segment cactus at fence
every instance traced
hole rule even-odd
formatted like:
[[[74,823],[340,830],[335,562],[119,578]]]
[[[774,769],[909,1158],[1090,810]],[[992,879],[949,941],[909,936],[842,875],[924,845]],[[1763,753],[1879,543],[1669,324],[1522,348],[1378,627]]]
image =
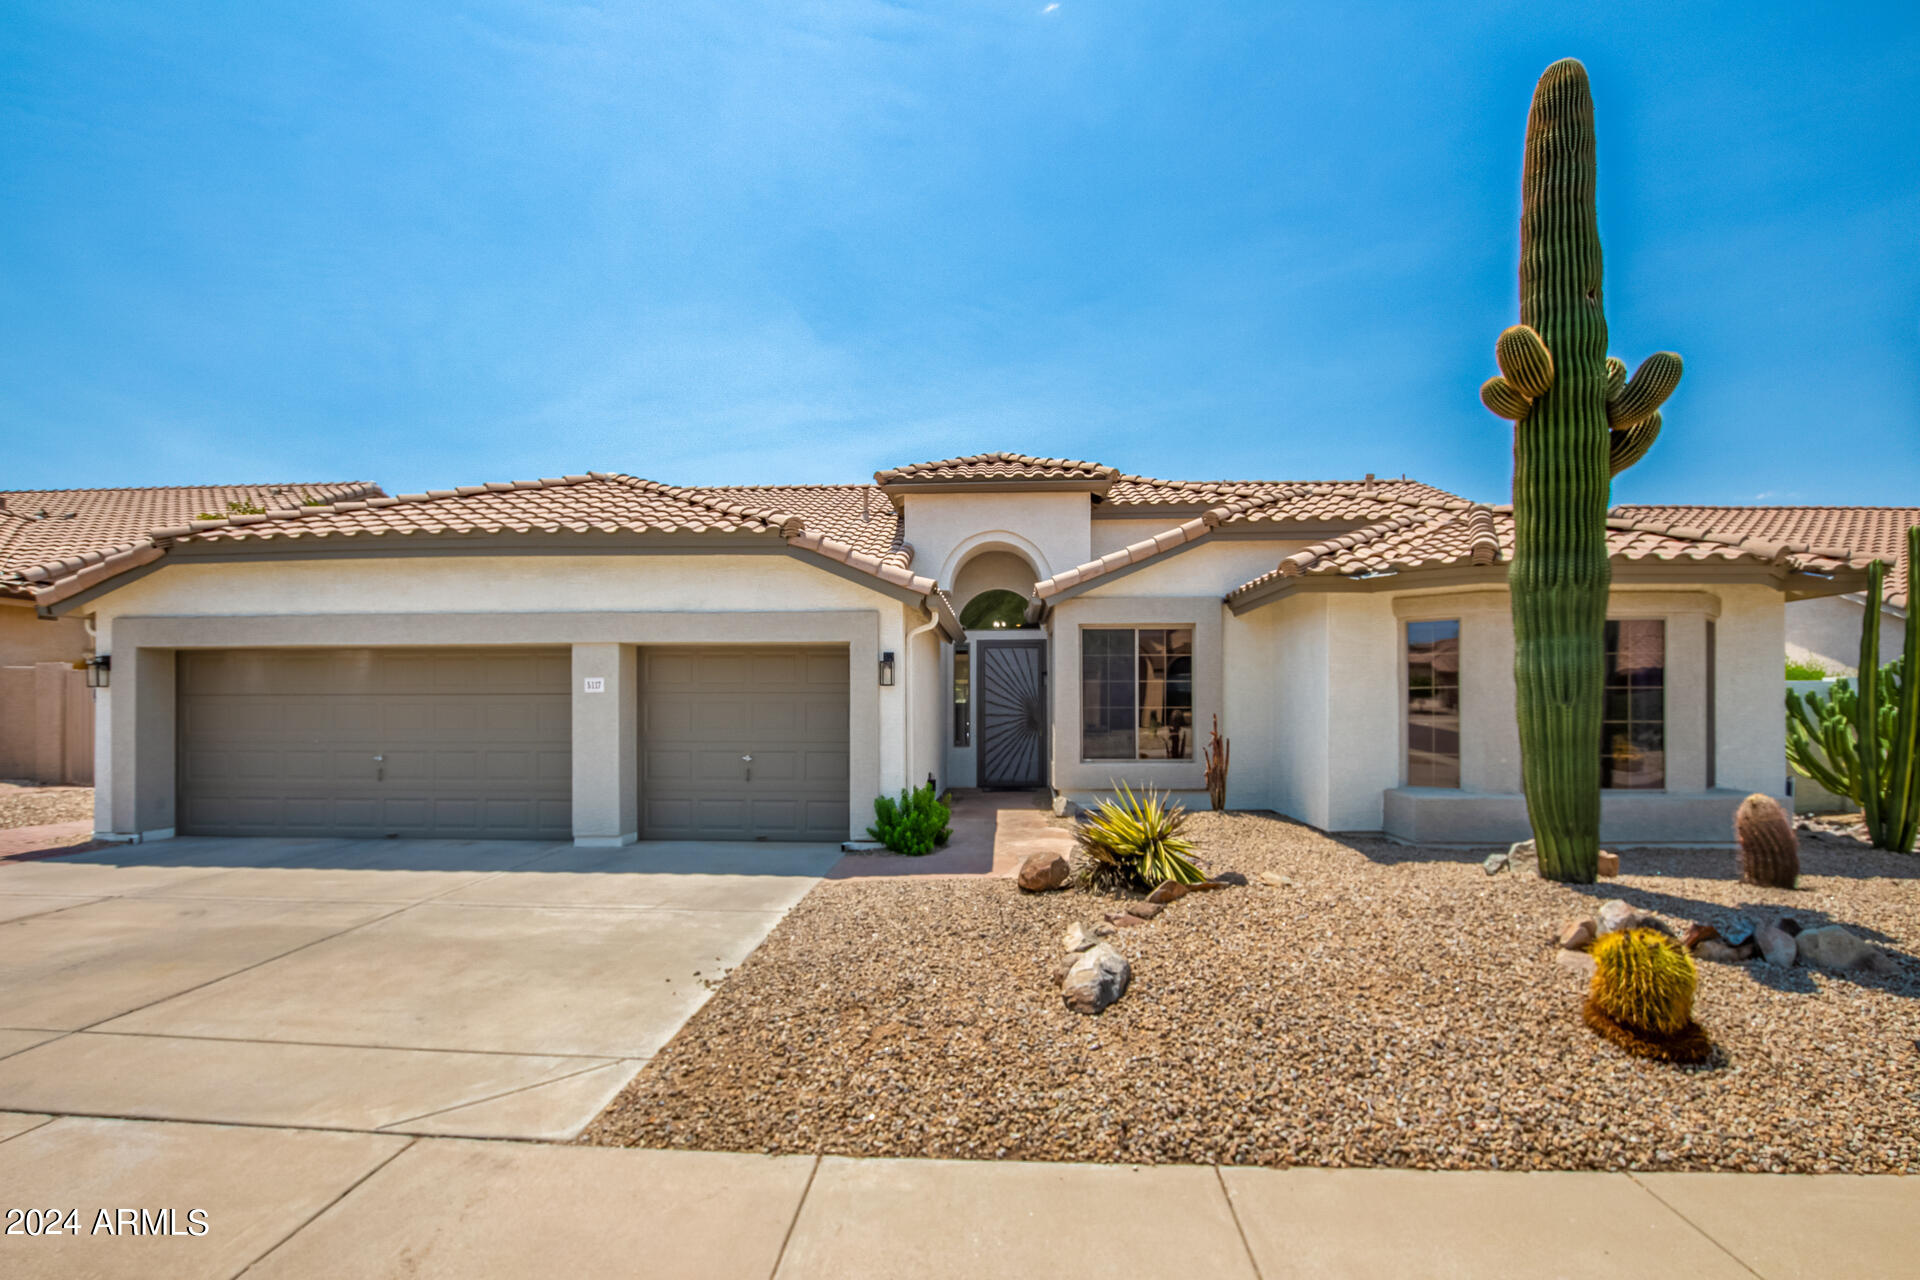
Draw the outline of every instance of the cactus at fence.
[[[1791,820],[1778,802],[1763,794],[1752,794],[1743,801],[1735,815],[1735,831],[1739,852],[1738,860],[1743,880],[1766,887],[1792,889],[1796,887],[1799,870],[1797,840]]]
[[[1542,874],[1557,880],[1592,882],[1597,875],[1604,626],[1610,576],[1605,527],[1611,477],[1643,457],[1660,429],[1659,409],[1680,378],[1681,358],[1664,352],[1649,358],[1629,380],[1624,363],[1608,357],[1595,193],[1595,139],[1592,101],[1585,68],[1569,58],[1549,66],[1537,85],[1528,122],[1523,177],[1520,285],[1521,323],[1500,334],[1495,353],[1501,373],[1482,386],[1483,403],[1515,424],[1513,492],[1516,546],[1509,578],[1516,640],[1515,667],[1524,788]]]
[[[1887,564],[1876,559],[1869,567],[1857,682],[1836,681],[1828,696],[1787,691],[1787,754],[1793,768],[1832,792],[1859,802],[1872,843],[1885,849],[1912,853],[1920,836],[1920,677],[1920,618],[1909,602],[1905,623],[1902,655],[1884,667],[1880,666],[1880,622]],[[1920,561],[1920,525],[1907,530],[1908,565]]]

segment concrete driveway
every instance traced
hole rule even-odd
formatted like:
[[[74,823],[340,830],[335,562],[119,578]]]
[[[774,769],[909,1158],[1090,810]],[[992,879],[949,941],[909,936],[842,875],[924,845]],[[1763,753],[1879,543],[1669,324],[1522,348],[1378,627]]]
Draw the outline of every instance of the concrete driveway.
[[[606,850],[521,842],[183,839],[0,865],[0,1111],[499,1138],[571,1138],[708,997],[710,983],[740,962],[840,856],[832,845],[653,844]]]

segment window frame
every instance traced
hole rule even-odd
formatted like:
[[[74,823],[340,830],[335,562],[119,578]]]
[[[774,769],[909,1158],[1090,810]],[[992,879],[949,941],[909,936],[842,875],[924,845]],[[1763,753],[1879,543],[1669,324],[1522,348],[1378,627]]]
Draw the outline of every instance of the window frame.
[[[1660,630],[1661,644],[1659,737],[1660,773],[1658,785],[1649,786],[1619,786],[1610,784],[1606,750],[1608,726],[1624,722],[1607,714],[1605,700],[1616,687],[1628,692],[1631,708],[1631,695],[1644,689],[1610,681],[1607,674],[1603,674],[1602,741],[1596,745],[1601,765],[1600,787],[1603,793],[1661,793],[1669,791],[1673,766],[1670,759],[1672,703],[1669,676],[1673,661],[1671,616],[1664,613],[1627,612],[1619,615],[1609,613],[1604,622],[1609,627],[1626,623],[1644,623],[1656,625]],[[1630,711],[1625,723],[1630,735],[1634,725],[1654,722],[1638,720]],[[1604,655],[1617,651],[1617,646],[1608,647],[1603,635],[1603,670],[1607,660]]]
[[[1412,781],[1413,726],[1412,719],[1412,651],[1411,628],[1439,623],[1451,623],[1455,629],[1454,639],[1460,650],[1464,650],[1467,630],[1465,616],[1456,611],[1399,618],[1398,686],[1399,698],[1398,714],[1400,745],[1399,774],[1401,786],[1437,790],[1458,791],[1463,789],[1465,752],[1464,747],[1465,707],[1463,670],[1456,670],[1453,684],[1458,737],[1454,754],[1455,779],[1452,785],[1444,787]]]
[[[972,717],[973,683],[971,667],[971,650],[967,648],[954,648],[948,694],[951,722],[949,733],[950,744],[953,749],[966,749],[972,747],[973,737]],[[966,690],[965,699],[958,696],[963,683]]]
[[[1197,647],[1200,627],[1192,620],[1142,623],[1084,623],[1077,628],[1079,643],[1077,757],[1079,765],[1114,766],[1168,765],[1189,767],[1197,760]],[[1141,756],[1141,632],[1186,633],[1186,658],[1187,664],[1186,755]],[[1133,739],[1132,754],[1124,756],[1092,756],[1087,753],[1088,681],[1088,635],[1095,632],[1124,633],[1132,635],[1130,688],[1133,696],[1130,715]]]

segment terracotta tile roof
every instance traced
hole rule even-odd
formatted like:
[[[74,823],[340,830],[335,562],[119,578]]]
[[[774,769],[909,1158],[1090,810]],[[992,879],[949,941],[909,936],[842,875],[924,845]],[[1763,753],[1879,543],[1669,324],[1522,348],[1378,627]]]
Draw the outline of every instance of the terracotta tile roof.
[[[1324,483],[1263,483],[1241,486],[1242,492],[1228,496],[1226,487],[1212,482],[1146,482],[1135,478],[1135,483],[1163,485],[1186,495],[1178,501],[1186,505],[1202,494],[1225,498],[1199,515],[1092,561],[1076,566],[1036,584],[1034,598],[1043,601],[1087,585],[1101,577],[1202,538],[1221,527],[1271,525],[1275,536],[1284,536],[1283,524],[1318,524],[1395,519],[1424,520],[1434,515],[1465,511],[1471,504],[1443,491],[1410,482],[1396,482],[1392,487],[1378,482]]]
[[[1461,501],[1456,495],[1419,482],[1403,479],[1376,479],[1364,481],[1171,481],[1125,474],[1116,479],[1106,495],[1106,501],[1115,506],[1213,504],[1236,497],[1259,496],[1271,497],[1304,490],[1331,494],[1368,493],[1392,500],[1409,500],[1421,503]]]
[[[1905,609],[1910,598],[1912,566],[1906,562],[1906,530],[1920,522],[1920,507],[1757,507],[1633,505],[1615,507],[1612,516],[1679,529],[1702,530],[1798,549],[1817,550],[1832,556],[1865,555],[1891,562],[1895,566],[1888,576],[1887,602]]]
[[[1346,534],[1318,542],[1284,558],[1275,569],[1227,593],[1230,602],[1283,578],[1316,577],[1363,578],[1418,569],[1492,565],[1511,561],[1514,544],[1512,506],[1463,505],[1454,509],[1412,508]],[[1609,556],[1617,563],[1654,561],[1754,561],[1784,565],[1795,571],[1826,574],[1845,569],[1865,568],[1867,558],[1836,549],[1810,550],[1692,528],[1681,528],[1613,516],[1607,520]]]
[[[330,502],[381,496],[381,487],[366,481],[98,489],[0,491],[0,593],[21,594],[20,577],[26,570],[92,555],[101,558],[145,544],[146,535],[157,528],[184,523],[203,513],[229,514],[232,508],[297,509],[307,500]]]
[[[157,559],[171,543],[189,541],[562,533],[687,534],[742,533],[783,537],[790,545],[923,595],[933,590],[933,581],[910,572],[911,550],[895,540],[883,549],[837,536],[833,521],[823,530],[809,529],[804,517],[771,500],[780,494],[689,490],[615,473],[591,473],[548,479],[479,485],[415,494],[344,501],[321,507],[285,508],[212,520],[195,520],[151,530],[145,537],[105,553],[89,552],[22,570],[20,580],[43,603],[63,598],[126,569]]]
[[[904,542],[902,518],[879,487],[868,485],[800,485],[792,486],[731,486],[690,488],[689,493],[759,508],[790,512],[801,517],[809,530],[837,539],[860,550],[905,567],[912,563],[912,548]]]
[[[1038,480],[1053,481],[1113,481],[1119,474],[1116,469],[1100,464],[1060,458],[1043,458],[1020,454],[997,452],[912,464],[875,473],[874,482],[882,486],[900,482],[927,483],[946,481]]]

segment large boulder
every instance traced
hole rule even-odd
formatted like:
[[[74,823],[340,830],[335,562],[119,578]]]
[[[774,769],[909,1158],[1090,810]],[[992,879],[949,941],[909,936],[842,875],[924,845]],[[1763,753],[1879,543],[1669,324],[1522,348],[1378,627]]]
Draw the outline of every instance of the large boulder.
[[[1043,850],[1030,855],[1021,864],[1016,877],[1016,882],[1022,891],[1041,892],[1059,889],[1066,885],[1071,871],[1069,861],[1063,853]]]
[[[1799,957],[1811,964],[1838,970],[1864,970],[1883,971],[1892,967],[1890,962],[1874,947],[1839,925],[1828,925],[1803,931],[1794,939]]]
[[[1063,1001],[1070,1010],[1086,1015],[1096,1015],[1123,996],[1130,982],[1130,967],[1126,959],[1111,944],[1101,943],[1082,954],[1068,970],[1062,984]]]
[[[1755,931],[1754,942],[1767,963],[1776,967],[1789,968],[1795,964],[1798,949],[1796,937],[1785,930],[1776,922],[1769,921],[1759,926]]]

